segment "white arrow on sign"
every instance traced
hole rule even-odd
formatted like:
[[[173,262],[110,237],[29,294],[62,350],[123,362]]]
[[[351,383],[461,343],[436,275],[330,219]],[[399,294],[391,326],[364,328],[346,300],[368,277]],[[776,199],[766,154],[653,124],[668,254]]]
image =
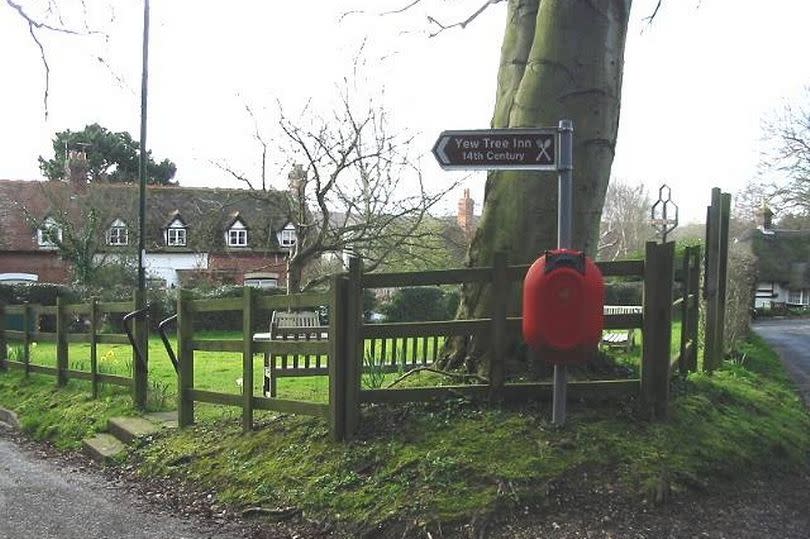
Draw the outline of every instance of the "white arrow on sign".
[[[442,131],[431,151],[441,167],[446,170],[520,170],[557,171],[557,150],[558,132],[556,128],[507,128],[499,129],[453,131]]]
[[[450,161],[445,151],[445,149],[450,140],[450,136],[442,136],[439,140],[436,147],[436,155],[440,162],[440,164],[446,165],[450,165]]]

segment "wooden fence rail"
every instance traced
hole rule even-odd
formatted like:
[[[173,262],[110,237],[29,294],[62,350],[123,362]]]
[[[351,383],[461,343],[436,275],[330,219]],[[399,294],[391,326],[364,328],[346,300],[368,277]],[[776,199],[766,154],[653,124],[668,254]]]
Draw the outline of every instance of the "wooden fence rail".
[[[70,379],[89,381],[93,398],[97,398],[100,384],[113,384],[131,389],[135,386],[133,376],[122,376],[99,372],[98,360],[98,344],[131,344],[126,335],[122,334],[101,333],[101,322],[105,315],[120,315],[134,310],[135,302],[99,302],[93,298],[88,303],[74,304],[65,303],[58,296],[55,306],[44,306],[36,304],[10,305],[0,305],[0,366],[5,369],[23,370],[26,377],[32,373],[54,376],[58,386],[65,386]],[[36,364],[31,361],[31,349],[35,342],[56,342],[56,359],[55,366]],[[69,343],[89,343],[89,371],[70,368]],[[54,316],[56,320],[54,332],[39,331],[41,318],[46,316]],[[70,322],[75,317],[81,317],[87,324],[86,331],[70,332]],[[6,316],[17,316],[21,320],[22,330],[6,330]],[[7,345],[17,344],[13,348],[21,352],[22,357],[6,358]]]

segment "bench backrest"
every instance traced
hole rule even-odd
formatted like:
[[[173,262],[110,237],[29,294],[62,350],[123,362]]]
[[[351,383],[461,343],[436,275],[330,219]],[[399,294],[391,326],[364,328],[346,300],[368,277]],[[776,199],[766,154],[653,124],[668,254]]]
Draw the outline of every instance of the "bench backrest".
[[[603,309],[604,315],[627,314],[643,314],[643,306],[637,305],[605,305]]]
[[[270,331],[272,339],[286,339],[301,340],[324,339],[328,338],[328,328],[320,326],[320,318],[317,312],[311,311],[290,312],[286,311],[274,311],[271,320],[271,324]]]

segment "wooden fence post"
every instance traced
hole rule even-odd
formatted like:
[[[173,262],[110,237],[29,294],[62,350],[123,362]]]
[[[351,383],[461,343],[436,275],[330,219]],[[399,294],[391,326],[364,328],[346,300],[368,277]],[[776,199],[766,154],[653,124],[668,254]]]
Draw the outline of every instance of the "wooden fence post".
[[[254,346],[252,333],[254,322],[254,289],[246,285],[243,289],[243,371],[242,384],[243,406],[242,422],[243,430],[247,431],[251,431],[253,427],[253,395],[254,373],[253,365],[254,355]]]
[[[135,345],[137,350],[133,349],[133,396],[135,407],[142,410],[146,408],[148,389],[148,328],[147,313],[144,311],[133,318]],[[134,294],[134,310],[140,311],[146,308],[146,301],[145,292],[137,289]]]
[[[688,335],[693,342],[693,346],[689,354],[688,367],[689,371],[693,372],[697,372],[698,368],[698,350],[699,346],[698,333],[700,310],[700,279],[701,257],[701,250],[700,246],[694,246],[691,254],[692,262],[692,271],[690,275],[691,282],[689,283],[690,293],[694,295],[690,308]]]
[[[363,316],[362,303],[362,260],[356,256],[349,259],[349,268],[346,295],[345,308],[346,317],[345,321],[346,347],[344,367],[346,373],[344,381],[346,385],[345,398],[345,439],[351,439],[356,432],[360,421],[360,393],[362,381],[362,374],[364,350],[364,339],[362,333]]]
[[[193,389],[194,383],[194,373],[192,339],[193,341],[193,312],[190,305],[191,295],[188,290],[181,289],[178,295],[177,313],[178,375],[178,389],[177,393],[178,405],[178,427],[185,427],[194,424],[194,403],[188,390]]]
[[[98,298],[92,297],[90,301],[90,366],[91,374],[92,396],[95,400],[98,396],[98,360],[97,355],[98,335]]]
[[[674,242],[659,244],[649,241],[646,245],[644,273],[643,326],[643,342],[641,368],[641,403],[643,414],[650,418],[666,418],[669,396],[670,374],[670,359],[674,266]]]
[[[346,338],[344,313],[346,297],[346,278],[335,274],[331,279],[331,299],[329,309],[329,335],[330,345],[328,363],[329,398],[330,412],[329,422],[330,434],[333,440],[340,441],[345,438],[345,394],[347,386],[345,380],[345,370]]]
[[[504,375],[507,347],[507,317],[509,297],[509,284],[507,275],[508,255],[504,252],[496,252],[493,261],[492,286],[491,296],[492,298],[491,341],[489,369],[489,396],[491,402],[501,402],[503,395]]]
[[[720,198],[718,223],[719,227],[719,233],[717,259],[717,298],[715,340],[716,349],[714,353],[715,367],[720,367],[725,356],[725,345],[724,338],[727,280],[729,227],[731,204],[731,195],[727,193],[721,193]]]
[[[30,366],[31,332],[30,327],[32,319],[32,306],[27,302],[25,302],[23,308],[23,361],[25,364],[25,376],[26,378],[30,376]]]
[[[67,382],[68,358],[69,353],[68,344],[68,323],[64,306],[64,302],[61,296],[57,296],[56,301],[56,325],[57,341],[56,345],[57,365],[57,386],[65,386]]]
[[[715,354],[717,349],[716,340],[716,329],[718,286],[718,265],[720,217],[720,188],[713,188],[711,196],[711,205],[707,208],[705,265],[704,276],[704,288],[703,295],[706,302],[704,329],[705,335],[703,369],[709,372],[713,371],[717,365]]]
[[[5,332],[6,326],[6,322],[5,303],[0,300],[0,370],[4,371],[8,369],[7,363],[8,355],[7,341]]]

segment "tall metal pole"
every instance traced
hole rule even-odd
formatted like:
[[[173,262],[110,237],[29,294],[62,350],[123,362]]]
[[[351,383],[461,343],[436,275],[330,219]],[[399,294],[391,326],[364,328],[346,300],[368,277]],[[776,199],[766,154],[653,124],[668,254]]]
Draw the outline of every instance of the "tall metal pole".
[[[138,289],[142,294],[145,289],[145,263],[146,197],[147,129],[147,101],[149,22],[149,0],[144,0],[143,38],[142,51],[141,103],[140,134],[139,171],[139,222],[138,245]]]
[[[135,347],[133,361],[133,394],[135,406],[140,409],[145,409],[147,401],[148,385],[148,328],[145,308],[147,304],[146,299],[145,258],[146,213],[147,149],[147,90],[148,68],[149,18],[149,0],[144,0],[143,40],[142,59],[140,136],[139,167],[139,221],[138,244],[138,278],[137,289],[134,295],[135,309],[138,313],[134,320],[134,343]]]
[[[559,177],[558,192],[558,248],[571,248],[573,241],[572,227],[573,219],[573,122],[569,120],[560,120],[558,125],[559,141],[559,149],[558,172]],[[567,383],[567,367],[563,365],[555,365],[553,377],[553,398],[552,423],[556,426],[563,426],[566,417]]]

